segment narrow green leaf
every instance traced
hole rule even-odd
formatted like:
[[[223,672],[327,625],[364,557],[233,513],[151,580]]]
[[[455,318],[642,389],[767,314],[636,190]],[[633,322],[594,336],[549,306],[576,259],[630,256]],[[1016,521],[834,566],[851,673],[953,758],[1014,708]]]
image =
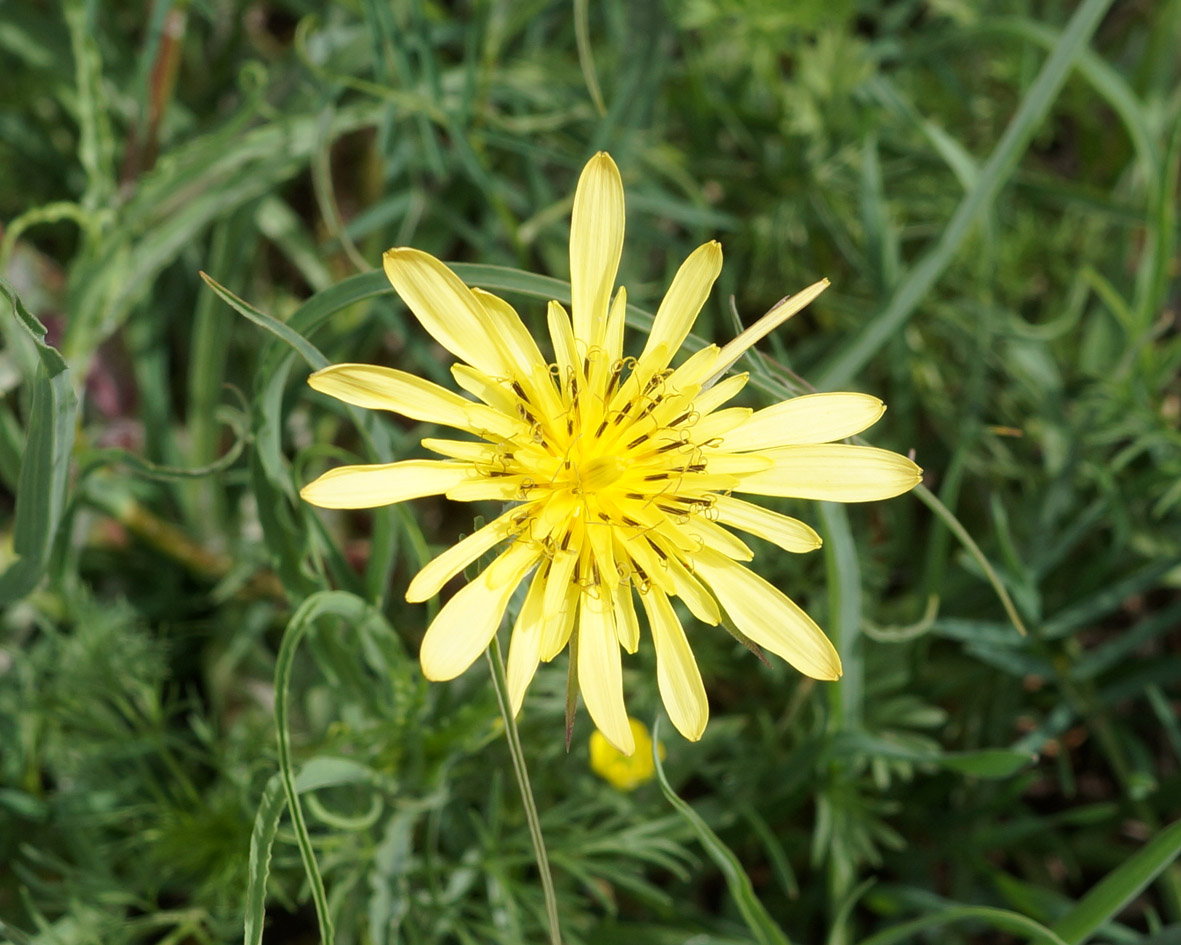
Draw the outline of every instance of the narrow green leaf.
[[[979,778],[990,779],[1000,779],[1009,777],[1035,763],[1037,757],[1028,752],[1010,749],[985,749],[976,751],[952,752],[941,755],[937,761],[942,767]]]
[[[15,317],[35,346],[40,361],[33,382],[33,393],[25,446],[18,479],[13,536],[13,549],[18,559],[0,575],[0,605],[21,599],[34,589],[45,570],[65,506],[71,453],[73,448],[77,402],[66,363],[55,349],[45,343],[46,329],[25,307],[9,284],[0,278],[0,292],[8,299]]]
[[[994,929],[1025,936],[1029,941],[1046,945],[1068,945],[1057,934],[1034,920],[1008,910],[990,907],[961,906],[931,914],[897,925],[864,939],[859,945],[891,945],[898,942],[914,942],[921,932],[964,921],[973,921],[984,924]]]
[[[579,63],[589,95],[599,115],[604,116],[607,110],[603,98],[594,61],[590,38],[588,9],[589,5],[587,0],[574,0],[573,18]]]
[[[202,271],[200,276],[220,298],[241,314],[251,321],[275,335],[297,351],[312,368],[317,370],[328,365],[328,359],[314,346],[288,325],[262,312],[227,289]]]
[[[913,489],[913,494],[941,519],[981,568],[1001,603],[1012,624],[1023,637],[1029,633],[1006,588],[983,552],[967,530],[958,519],[928,488],[921,484]]]
[[[322,876],[317,863],[298,794],[292,759],[288,709],[289,686],[295,653],[300,641],[322,616],[335,616],[354,626],[378,616],[366,602],[354,595],[339,591],[322,591],[308,597],[291,618],[283,637],[275,667],[275,718],[281,779],[301,856],[315,905],[320,928],[322,945],[332,945],[334,932]]]
[[[1100,881],[1064,916],[1054,924],[1053,931],[1068,945],[1075,945],[1084,941],[1098,928],[1113,917],[1163,871],[1181,855],[1181,819],[1161,831],[1143,847]]]
[[[256,815],[251,837],[248,865],[248,882],[244,912],[244,945],[261,945],[265,916],[267,884],[272,849],[282,812],[286,802],[282,780],[276,773],[267,783]]]
[[[922,764],[935,765],[970,776],[988,779],[999,779],[1009,777],[1036,762],[1036,757],[1032,752],[1018,749],[998,748],[952,752],[942,752],[919,749],[861,731],[842,732],[835,737],[832,746],[833,753],[841,757],[864,756]]]
[[[843,672],[839,682],[828,688],[835,724],[840,729],[857,728],[861,721],[864,684],[864,670],[860,640],[862,620],[862,602],[860,568],[846,509],[837,503],[823,502],[818,505],[823,531],[828,597],[828,613],[827,630],[840,656]]]
[[[914,313],[949,264],[976,223],[991,207],[994,199],[1011,174],[1095,29],[1113,0],[1084,0],[1077,9],[982,170],[975,186],[966,194],[935,244],[904,277],[884,308],[874,316],[861,333],[820,371],[816,383],[820,390],[834,390],[845,386]]]
[[[658,749],[660,718],[653,724],[652,751],[656,773],[663,793],[668,801],[687,821],[710,857],[722,873],[728,888],[752,934],[760,945],[790,945],[789,939],[757,898],[750,880],[738,858],[717,836],[696,811],[673,791],[664,772]]]

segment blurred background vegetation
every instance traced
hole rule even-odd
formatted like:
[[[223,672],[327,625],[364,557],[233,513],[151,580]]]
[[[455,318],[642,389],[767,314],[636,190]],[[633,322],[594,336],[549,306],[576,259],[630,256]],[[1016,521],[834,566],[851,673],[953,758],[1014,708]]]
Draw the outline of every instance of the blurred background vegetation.
[[[485,664],[452,684],[425,685],[415,655],[432,609],[401,600],[419,563],[472,528],[471,508],[433,499],[371,513],[326,514],[298,503],[296,488],[329,463],[418,455],[422,426],[347,411],[303,384],[313,359],[378,361],[446,382],[449,363],[374,271],[385,248],[410,244],[449,260],[566,277],[569,210],[578,169],[597,148],[612,152],[628,187],[628,234],[620,281],[649,312],[684,256],[704,239],[721,239],[727,264],[697,333],[723,341],[786,294],[828,275],[834,288],[749,357],[751,406],[807,384],[874,392],[891,407],[870,442],[917,456],[930,489],[973,536],[1029,632],[1021,636],[985,572],[926,495],[847,509],[783,504],[825,534],[825,551],[793,559],[756,544],[757,565],[836,637],[848,670],[840,685],[815,684],[778,663],[765,668],[723,633],[691,631],[714,713],[703,741],[690,746],[665,727],[669,782],[738,858],[754,892],[791,940],[807,942],[1181,942],[1181,836],[1167,825],[1181,812],[1181,409],[1177,197],[1181,123],[1181,4],[1175,0],[705,0],[625,2],[362,0],[9,0],[0,3],[0,266],[5,279],[0,360],[0,940],[41,945],[228,942],[258,939],[264,900],[267,943],[319,941],[314,898],[278,782],[275,707],[286,708],[295,778],[339,943],[540,941],[542,900]],[[652,782],[623,794],[588,769],[586,718],[563,751],[564,664],[541,670],[520,719],[569,942],[772,942],[745,916],[699,836]],[[531,326],[542,326],[545,285],[515,273],[467,268],[466,275],[509,292]],[[650,646],[626,670],[629,709],[649,723],[659,711]],[[201,281],[201,270],[258,310],[251,324]],[[274,688],[284,631],[307,634]]]

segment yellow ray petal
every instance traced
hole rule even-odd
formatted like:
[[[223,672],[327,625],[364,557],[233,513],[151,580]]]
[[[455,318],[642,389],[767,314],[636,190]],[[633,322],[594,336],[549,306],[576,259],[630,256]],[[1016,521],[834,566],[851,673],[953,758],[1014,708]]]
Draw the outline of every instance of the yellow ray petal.
[[[360,407],[393,411],[415,420],[438,423],[475,433],[487,430],[510,436],[520,424],[515,418],[502,416],[451,391],[411,374],[382,366],[365,364],[336,364],[309,375],[308,382],[313,389]]]
[[[855,435],[875,423],[885,411],[885,404],[876,397],[859,393],[835,392],[800,396],[755,412],[745,424],[727,436],[725,445],[728,450],[752,450],[804,444],[823,444]]]
[[[476,475],[474,468],[469,464],[426,460],[413,460],[389,464],[344,466],[329,470],[301,490],[300,495],[305,501],[323,508],[346,509],[370,508],[441,493]]]
[[[921,469],[905,457],[882,449],[839,444],[808,446],[791,446],[768,450],[759,454],[774,461],[770,469],[742,477],[734,491],[757,494],[843,502],[860,502],[890,498],[909,491],[921,480]]]
[[[708,702],[698,667],[682,627],[667,597],[658,590],[654,589],[641,596],[656,648],[658,686],[662,700],[673,724],[684,737],[691,741],[699,741],[708,721]]]
[[[772,468],[774,462],[767,458],[765,452],[741,454],[730,452],[727,444],[726,450],[717,452],[707,451],[699,458],[706,463],[706,473],[713,475],[745,476]]]
[[[590,548],[592,559],[598,571],[599,582],[609,591],[613,591],[619,582],[619,575],[616,567],[614,555],[613,526],[605,522],[591,520],[586,527],[586,543]]]
[[[720,523],[734,527],[774,543],[786,551],[797,553],[806,553],[821,547],[822,541],[819,535],[810,527],[801,521],[730,496],[716,496],[714,504]]]
[[[462,441],[428,437],[421,440],[421,445],[426,449],[444,456],[473,463],[490,464],[495,462],[500,449],[496,444],[479,441]]]
[[[523,323],[515,309],[506,301],[493,294],[474,287],[471,291],[484,308],[488,319],[490,336],[499,340],[505,351],[510,357],[514,376],[529,379],[537,366],[545,368],[546,364],[533,337]]]
[[[599,730],[622,754],[631,755],[634,751],[634,742],[625,707],[622,688],[622,670],[619,644],[613,624],[613,609],[583,593],[580,600],[577,648],[577,667],[579,686],[589,714]]]
[[[540,605],[544,586],[540,569],[534,576],[511,636],[506,670],[508,693],[512,714],[519,713],[525,693],[535,674],[539,662],[543,623]]]
[[[487,570],[459,591],[445,604],[427,630],[420,649],[420,660],[425,677],[434,681],[449,680],[463,673],[488,646],[501,621],[508,602],[520,581],[536,560],[536,551],[518,542],[502,555],[511,559],[512,579],[495,588],[487,586]]]
[[[780,656],[802,673],[816,679],[833,680],[841,676],[840,659],[834,647],[820,629],[802,609],[769,583],[746,568],[712,551],[704,551],[694,559],[698,575],[708,582],[711,589],[738,629],[755,643]]]
[[[728,434],[748,421],[753,412],[750,408],[732,407],[715,411],[704,417],[691,427],[692,438],[695,442],[703,444],[720,437],[724,441],[719,445],[729,451]]]
[[[716,601],[708,591],[685,567],[676,557],[672,556],[668,560],[668,570],[676,589],[676,593],[696,618],[707,625],[715,626],[721,621]]]
[[[412,580],[405,596],[408,602],[422,602],[436,595],[447,582],[483,554],[508,536],[514,526],[513,518],[520,513],[515,507],[466,537],[437,556],[421,569]]]
[[[740,373],[727,378],[702,391],[695,396],[693,403],[694,409],[703,416],[708,415],[718,407],[731,399],[744,388],[749,379],[749,373]]]
[[[525,399],[531,412],[541,421],[558,413],[560,406],[550,375],[548,362],[543,357],[533,337],[510,304],[489,292],[474,287],[471,291],[484,306],[493,324],[493,337],[499,337],[513,369],[512,375],[505,379],[507,385],[515,384],[520,389],[518,393]],[[511,413],[517,412],[514,404]]]
[[[780,325],[803,309],[820,295],[830,284],[827,279],[822,279],[793,296],[783,299],[753,324],[724,346],[720,351],[715,372],[705,386],[709,387],[718,380],[747,350]]]
[[[722,252],[719,242],[711,241],[697,248],[679,268],[656,314],[651,331],[639,360],[641,372],[661,370],[667,366],[667,354],[662,362],[655,357],[657,347],[663,345],[668,353],[678,351],[691,330],[694,323],[709,294],[722,266]]]
[[[603,339],[603,347],[607,362],[606,366],[608,370],[623,357],[623,345],[624,331],[626,319],[627,295],[625,287],[620,285],[612,302]]]
[[[570,639],[578,609],[578,604],[581,597],[581,590],[576,584],[566,585],[564,597],[553,615],[545,618],[540,649],[540,660],[548,663],[562,651]]]
[[[556,301],[549,301],[547,309],[547,323],[555,355],[555,361],[559,370],[559,382],[565,385],[572,372],[577,372],[577,376],[581,377],[581,359],[578,353],[569,317],[564,308]]]
[[[508,364],[496,338],[489,333],[492,324],[483,305],[463,281],[438,259],[422,251],[405,247],[389,249],[383,256],[384,270],[392,285],[429,334],[459,358],[491,375],[505,375]]]
[[[614,593],[615,623],[617,635],[621,646],[629,653],[635,653],[638,649],[640,630],[635,610],[631,583],[623,582],[616,587]]]
[[[573,584],[573,573],[579,558],[579,551],[573,548],[554,552],[544,596],[543,613],[547,620],[559,613],[563,607],[569,589]]]
[[[658,533],[668,538],[690,558],[699,549],[703,547],[710,548],[730,558],[746,561],[753,560],[753,553],[747,545],[718,524],[696,514],[683,521],[667,520],[657,528]]]
[[[625,216],[623,187],[617,166],[606,152],[599,152],[585,166],[577,185],[571,221],[570,252],[571,290],[574,336],[588,348],[601,346],[610,296],[614,286],[623,244]]]
[[[448,488],[444,494],[453,501],[466,502],[492,500],[497,501],[513,501],[525,498],[522,491],[527,491],[529,483],[526,478],[520,475],[509,475],[490,478],[483,476],[464,480]]]
[[[626,541],[621,543],[626,557],[631,559],[635,566],[643,572],[643,577],[638,577],[641,583],[636,585],[642,589],[645,585],[643,578],[647,577],[647,582],[659,587],[667,593],[675,594],[675,586],[667,572],[667,567],[661,557],[654,551],[647,535],[640,533],[628,537]]]
[[[498,413],[511,416],[516,414],[516,401],[511,390],[479,370],[458,362],[451,365],[450,371],[458,386],[479,398],[486,406],[490,406]]]
[[[667,380],[666,390],[685,392],[692,388],[691,396],[697,392],[697,388],[706,377],[716,372],[720,349],[715,345],[710,345],[697,351],[678,367],[674,371]]]

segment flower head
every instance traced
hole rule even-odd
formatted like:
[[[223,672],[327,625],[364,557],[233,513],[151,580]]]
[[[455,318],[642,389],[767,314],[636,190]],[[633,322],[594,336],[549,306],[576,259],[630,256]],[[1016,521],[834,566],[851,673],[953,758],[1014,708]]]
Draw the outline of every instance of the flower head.
[[[628,721],[636,750],[631,754],[623,754],[598,730],[592,732],[589,744],[590,764],[593,771],[620,791],[631,791],[655,777],[655,766],[652,753],[653,742],[647,727],[637,719],[629,717]],[[665,756],[663,743],[658,743],[656,748],[662,761]]]
[[[303,489],[304,499],[325,508],[367,508],[439,493],[455,501],[494,500],[512,504],[505,512],[428,563],[409,584],[407,600],[425,601],[485,552],[501,546],[499,557],[443,605],[423,639],[419,658],[426,677],[441,681],[461,675],[489,644],[518,585],[529,584],[512,632],[507,671],[512,709],[517,712],[537,667],[569,646],[572,670],[595,726],[624,754],[636,747],[623,702],[621,649],[634,654],[641,638],[638,600],[655,647],[659,691],[673,724],[687,739],[699,739],[709,718],[706,693],[673,597],[703,624],[718,625],[724,613],[743,636],[816,679],[837,679],[841,672],[839,657],[821,630],[792,600],[742,564],[754,555],[733,530],[755,535],[793,553],[814,550],[821,540],[807,524],[739,499],[733,493],[853,502],[889,498],[913,488],[921,474],[913,462],[890,451],[838,443],[875,423],[885,408],[877,398],[852,392],[801,396],[761,410],[723,406],[744,387],[746,374],[715,381],[753,340],[745,334],[724,348],[709,346],[672,366],[721,268],[721,246],[710,241],[693,252],[675,275],[638,357],[624,357],[625,289],[613,290],[624,237],[624,197],[618,169],[605,152],[587,163],[575,192],[570,247],[572,313],[553,300],[547,309],[553,356],[547,359],[508,302],[465,284],[438,259],[410,247],[388,250],[383,263],[391,283],[429,334],[458,358],[452,377],[475,401],[400,370],[364,364],[333,365],[310,375],[311,387],[352,404],[448,426],[470,435],[464,439],[425,438],[423,447],[446,458],[333,468]]]

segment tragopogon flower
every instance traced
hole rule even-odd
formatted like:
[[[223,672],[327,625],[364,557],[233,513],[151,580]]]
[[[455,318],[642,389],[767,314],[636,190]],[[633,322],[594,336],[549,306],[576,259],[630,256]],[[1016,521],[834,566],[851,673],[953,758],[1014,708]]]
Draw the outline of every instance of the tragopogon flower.
[[[671,367],[721,269],[721,248],[712,241],[695,250],[676,273],[638,358],[623,356],[626,291],[613,291],[623,243],[624,197],[618,170],[608,154],[599,153],[585,166],[575,195],[570,244],[572,314],[554,300],[547,310],[554,357],[547,359],[508,302],[466,284],[440,261],[416,249],[395,248],[383,256],[390,282],[429,334],[459,359],[451,374],[474,401],[400,370],[364,364],[338,364],[313,373],[310,386],[345,402],[459,429],[471,439],[423,439],[423,447],[447,458],[334,468],[302,489],[307,502],[329,508],[368,508],[439,493],[455,501],[494,500],[512,504],[505,512],[428,563],[408,586],[407,600],[424,602],[481,555],[503,545],[493,563],[446,602],[427,631],[419,653],[423,671],[432,681],[456,678],[489,646],[517,586],[530,582],[511,635],[507,672],[512,710],[517,712],[538,666],[570,646],[571,669],[595,726],[621,751],[630,755],[635,743],[624,705],[620,649],[635,653],[641,638],[637,596],[655,646],[658,688],[672,723],[689,740],[699,739],[709,718],[706,691],[672,598],[676,597],[700,623],[718,625],[723,611],[742,635],[816,679],[837,679],[841,672],[839,656],[818,626],[781,591],[741,564],[754,554],[730,529],[753,534],[793,553],[814,550],[821,540],[807,524],[733,497],[734,493],[852,502],[882,499],[903,493],[919,482],[920,470],[908,458],[880,449],[838,443],[875,423],[885,408],[877,398],[857,393],[822,393],[792,399],[758,411],[724,405],[746,384],[745,374],[717,380],[762,332],[749,330],[722,349],[710,345]],[[821,283],[790,301],[795,311],[825,288]]]
[[[631,791],[654,778],[656,771],[652,753],[653,741],[647,727],[637,719],[629,717],[628,721],[635,747],[633,754],[624,755],[598,730],[591,733],[589,744],[590,766],[595,773],[621,791]],[[664,745],[660,743],[656,747],[661,761],[665,756]]]

